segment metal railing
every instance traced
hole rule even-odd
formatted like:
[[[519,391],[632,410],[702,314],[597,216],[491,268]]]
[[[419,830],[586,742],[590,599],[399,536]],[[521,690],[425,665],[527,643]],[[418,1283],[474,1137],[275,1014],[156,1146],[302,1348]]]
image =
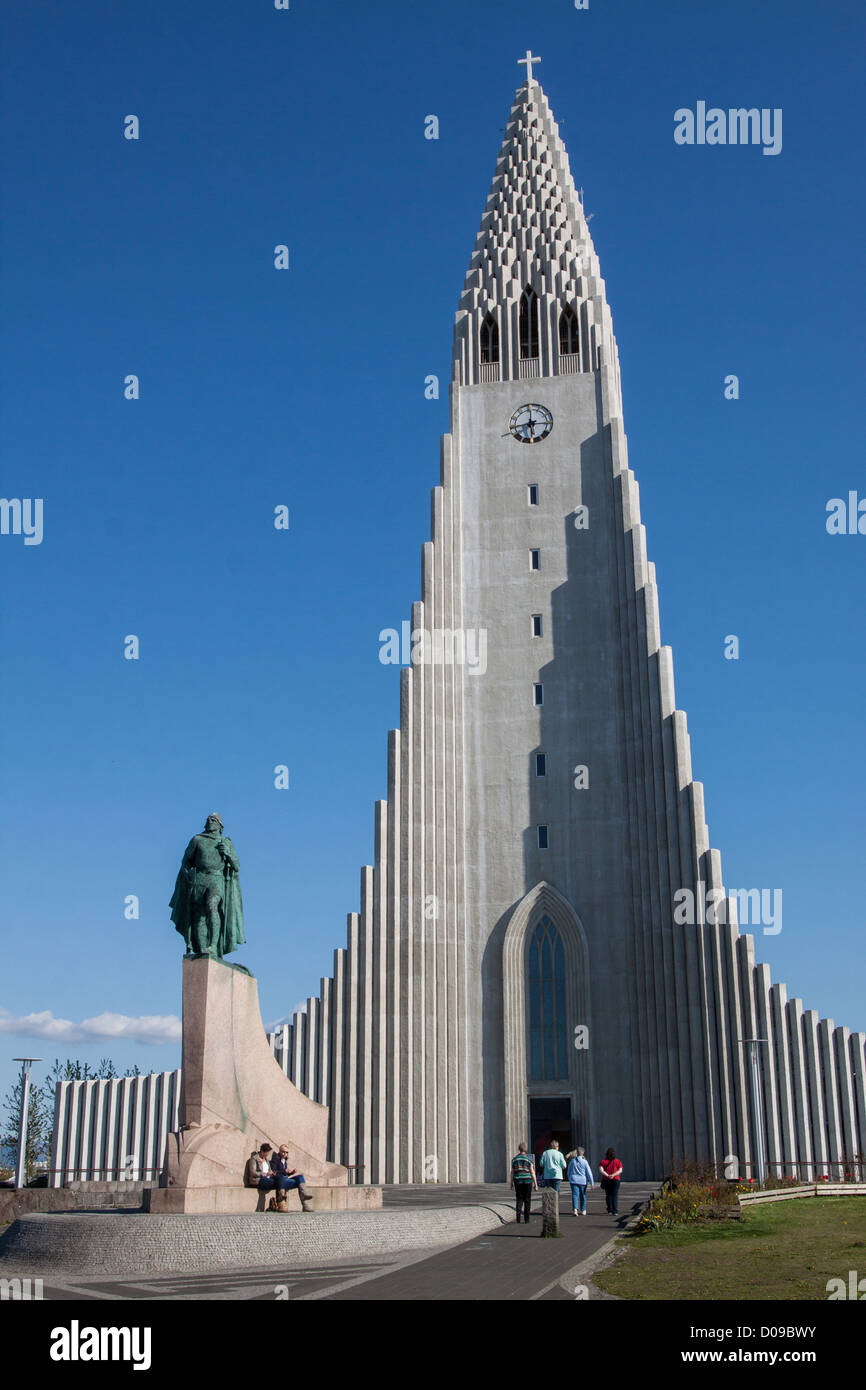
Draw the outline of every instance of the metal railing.
[[[767,1177],[776,1180],[841,1183],[848,1182],[858,1183],[866,1181],[866,1158],[858,1155],[853,1158],[842,1158],[822,1161],[806,1160],[765,1160],[763,1166]],[[714,1165],[714,1170],[718,1176],[732,1182],[754,1181],[759,1171],[759,1165],[754,1162],[728,1160]]]

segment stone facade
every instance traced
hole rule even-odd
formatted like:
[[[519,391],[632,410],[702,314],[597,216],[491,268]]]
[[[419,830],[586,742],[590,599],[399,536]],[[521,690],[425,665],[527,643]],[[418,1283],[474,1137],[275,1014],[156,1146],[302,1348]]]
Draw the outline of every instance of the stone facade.
[[[167,1132],[178,1128],[181,1075],[180,1070],[107,1080],[68,1081],[57,1083],[48,1185],[56,1189],[78,1181],[103,1181],[129,1184],[156,1181],[163,1167]]]
[[[372,1182],[499,1181],[518,1142],[561,1127],[594,1157],[613,1143],[630,1178],[659,1176],[684,1155],[752,1174],[762,1157],[780,1172],[838,1175],[866,1147],[865,1039],[803,1010],[754,958],[753,940],[738,931],[736,902],[725,896],[719,852],[710,847],[702,785],[693,780],[686,717],[676,706],[671,650],[661,644],[655,570],[647,555],[637,482],[628,464],[617,349],[598,260],[559,133],[541,88],[532,80],[517,92],[455,321],[450,433],[441,442],[441,483],[432,493],[432,537],[422,550],[421,600],[412,607],[411,629],[486,634],[486,671],[453,661],[412,664],[401,671],[400,727],[388,735],[388,796],[375,810],[375,860],[361,871],[360,912],[349,914],[347,940],[318,996],[270,1041],[287,1075],[309,1096],[330,1107],[330,1156]],[[529,403],[549,411],[553,429],[537,442],[522,442],[509,430],[516,412]],[[697,920],[683,924],[674,916],[682,889],[693,895]],[[761,1039],[754,1073],[746,1039]]]

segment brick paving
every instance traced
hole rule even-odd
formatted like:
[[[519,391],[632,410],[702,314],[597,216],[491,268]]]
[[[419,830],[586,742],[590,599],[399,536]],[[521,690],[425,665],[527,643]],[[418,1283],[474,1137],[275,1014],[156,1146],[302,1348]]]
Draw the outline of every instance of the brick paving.
[[[573,1290],[561,1287],[559,1279],[594,1254],[625,1227],[657,1185],[626,1182],[620,1193],[620,1216],[616,1221],[605,1213],[603,1194],[598,1190],[589,1194],[587,1218],[573,1218],[568,1187],[560,1193],[561,1240],[541,1239],[540,1194],[534,1197],[531,1224],[498,1224],[445,1250],[384,1253],[354,1260],[346,1249],[346,1258],[305,1264],[287,1259],[285,1264],[191,1271],[184,1273],[141,1272],[129,1278],[46,1273],[44,1295],[47,1300],[96,1301],[175,1301],[198,1300],[275,1301],[279,1285],[288,1301],[315,1300],[411,1301],[560,1300],[573,1298]],[[502,1213],[503,1201],[513,1207],[513,1197],[505,1184],[384,1188],[385,1211],[411,1213],[412,1209],[440,1210],[445,1220],[449,1211],[459,1228],[462,1207],[486,1208]],[[460,1233],[445,1229],[445,1236]]]

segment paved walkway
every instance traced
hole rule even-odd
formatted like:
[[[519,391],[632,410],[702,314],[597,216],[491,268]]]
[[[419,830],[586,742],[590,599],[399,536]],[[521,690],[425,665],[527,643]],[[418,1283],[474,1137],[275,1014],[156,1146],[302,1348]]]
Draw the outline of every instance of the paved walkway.
[[[559,1281],[595,1253],[625,1226],[657,1185],[636,1183],[622,1185],[618,1220],[606,1215],[603,1193],[597,1189],[588,1195],[588,1217],[571,1217],[570,1191],[560,1192],[562,1239],[541,1239],[540,1197],[534,1197],[531,1224],[507,1223],[482,1236],[444,1250],[331,1261],[327,1264],[228,1270],[207,1274],[142,1275],[124,1279],[44,1278],[45,1299],[113,1301],[118,1300],[251,1300],[484,1301],[572,1300],[574,1279]],[[387,1208],[451,1208],[464,1205],[483,1205],[512,1200],[505,1184],[385,1188],[384,1203]]]
[[[573,1299],[574,1287],[563,1288],[559,1279],[594,1254],[626,1226],[658,1184],[622,1183],[618,1219],[606,1214],[604,1194],[598,1189],[588,1194],[588,1216],[573,1218],[568,1184],[560,1194],[561,1239],[541,1239],[540,1194],[533,1199],[533,1214],[529,1225],[510,1223],[484,1236],[379,1275],[370,1275],[352,1287],[339,1291],[310,1293],[308,1297],[336,1300],[467,1301],[504,1300]],[[507,1199],[508,1187],[490,1185],[481,1189],[488,1201]],[[474,1200],[479,1202],[479,1189],[467,1189],[475,1192]]]

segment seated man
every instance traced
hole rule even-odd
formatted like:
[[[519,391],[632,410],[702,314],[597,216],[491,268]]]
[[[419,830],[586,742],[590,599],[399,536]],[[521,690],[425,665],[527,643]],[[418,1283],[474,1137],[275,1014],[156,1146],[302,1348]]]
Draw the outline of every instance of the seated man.
[[[270,1165],[274,1183],[277,1187],[276,1210],[285,1212],[287,1208],[286,1203],[286,1192],[297,1187],[303,1210],[309,1211],[312,1197],[306,1189],[304,1175],[289,1166],[287,1145],[281,1145],[279,1152],[272,1157]]]

